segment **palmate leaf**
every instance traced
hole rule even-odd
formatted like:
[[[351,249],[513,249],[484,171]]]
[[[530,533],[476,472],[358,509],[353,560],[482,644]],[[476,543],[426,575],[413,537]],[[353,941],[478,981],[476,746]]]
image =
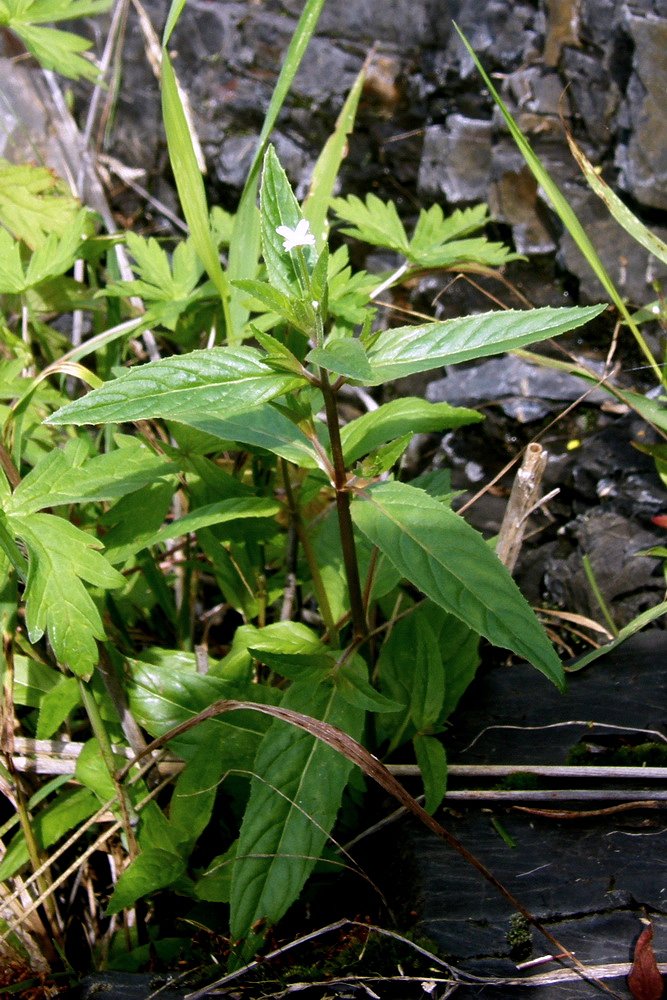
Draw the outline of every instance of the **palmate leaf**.
[[[511,650],[528,660],[558,686],[563,686],[563,670],[560,661],[538,621],[508,572],[478,533],[445,505],[431,498],[423,491],[402,483],[391,482],[378,485],[352,504],[353,519],[358,528],[384,553],[402,575],[436,603],[495,644]]]
[[[257,350],[247,347],[225,348],[195,351],[189,354],[160,360],[130,370],[79,400],[66,405],[49,418],[51,425],[112,423],[163,417],[178,420],[182,413],[228,417],[246,412],[304,383],[305,379],[272,371]]]
[[[91,458],[85,440],[70,441],[64,449],[56,449],[46,454],[23,479],[15,491],[3,504],[7,514],[29,514],[42,508],[89,501],[116,499],[138,490],[165,475],[177,472],[177,467],[154,453],[137,439],[123,438],[123,447]]]
[[[234,938],[248,938],[258,919],[274,924],[298,896],[320,855],[336,817],[352,765],[348,760],[315,737],[275,719],[260,746],[253,768],[258,776],[252,780],[250,798],[243,818],[232,879],[230,929]],[[330,682],[301,681],[291,684],[281,703],[282,707],[305,713],[339,727],[357,740],[362,735],[365,712],[349,704]],[[251,955],[255,941],[251,938],[246,942],[247,953]]]
[[[122,587],[126,581],[97,550],[102,547],[100,543],[70,523],[54,515],[37,513],[26,516],[13,516],[10,521],[13,531],[26,545],[29,555],[29,568],[25,594],[27,631],[31,642],[37,642],[46,632],[58,662],[67,666],[74,674],[86,678],[91,675],[98,658],[96,639],[105,639],[105,633],[99,612],[82,581],[104,588]]]
[[[576,329],[602,313],[606,308],[605,304],[586,307],[554,308],[547,307],[530,310],[494,312],[437,322],[421,326],[395,328],[380,334],[368,352],[374,376],[368,385],[376,385],[398,378],[512,350]]]
[[[370,244],[389,248],[407,256],[409,248],[409,241],[403,225],[393,202],[384,202],[374,194],[368,194],[365,202],[354,195],[344,198],[335,198],[332,202],[332,209],[338,217],[350,225],[343,228],[344,233]]]
[[[15,166],[0,157],[0,222],[18,240],[22,240],[31,250],[41,246],[50,233],[61,235],[74,220],[80,208],[79,202],[71,196],[67,185],[46,168],[29,165]],[[6,256],[8,248],[6,240],[0,250],[0,280],[5,283]],[[15,267],[11,273],[18,279],[18,272]],[[19,252],[17,247],[12,253],[16,256]],[[22,267],[20,280],[23,281]],[[7,287],[7,291],[17,291]]]
[[[96,65],[78,55],[91,47],[91,42],[77,35],[40,25],[46,23],[72,19],[109,10],[112,0],[3,0],[0,4],[0,25],[8,27],[22,40],[26,47],[45,68],[54,70],[75,80],[81,77],[92,80],[98,78],[99,72]]]

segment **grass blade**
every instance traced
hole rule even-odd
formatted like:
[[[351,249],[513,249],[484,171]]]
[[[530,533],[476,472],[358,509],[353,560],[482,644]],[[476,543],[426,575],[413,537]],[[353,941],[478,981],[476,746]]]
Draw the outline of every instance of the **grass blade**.
[[[256,204],[261,166],[269,137],[314,31],[326,0],[307,0],[284,59],[281,71],[271,99],[260,135],[258,145],[241,198],[235,221],[229,256],[228,275],[230,280],[255,278],[260,248],[260,233],[259,216]],[[230,319],[235,334],[239,340],[249,315],[245,303],[247,297],[241,289],[231,288]]]
[[[533,150],[506,106],[464,34],[455,23],[456,30],[475,64],[497,106],[501,112],[511,135],[536,179],[547,195],[551,204],[600,282],[633,334],[639,347],[649,363],[659,383],[666,384],[661,371],[644,338],[629,312],[622,298],[575,213],[553,179]]]

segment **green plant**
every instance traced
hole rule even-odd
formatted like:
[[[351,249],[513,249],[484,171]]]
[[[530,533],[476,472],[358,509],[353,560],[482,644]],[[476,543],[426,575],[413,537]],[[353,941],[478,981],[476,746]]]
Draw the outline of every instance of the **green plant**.
[[[354,766],[314,733],[285,724],[293,712],[336,727],[382,754],[411,746],[422,773],[429,813],[445,794],[446,757],[439,733],[477,669],[480,636],[527,659],[554,683],[563,685],[563,669],[538,620],[489,545],[453,509],[446,474],[401,482],[399,461],[414,433],[450,429],[481,419],[477,412],[407,397],[386,403],[343,425],[338,404],[344,387],[374,389],[393,379],[514,349],[575,329],[599,314],[605,306],[497,312],[383,330],[374,323],[377,291],[423,267],[493,269],[513,256],[480,234],[487,217],[484,206],[445,217],[437,206],[421,213],[410,240],[394,206],[376,199],[336,199],[332,206],[352,237],[395,250],[404,260],[392,273],[378,276],[352,271],[345,245],[328,251],[326,217],[361,85],[355,86],[316,170],[314,187],[302,208],[267,138],[324,1],[309,0],[290,49],[233,228],[227,268],[220,261],[221,234],[229,222],[208,208],[166,46],[183,4],[173,3],[163,38],[163,106],[172,167],[191,235],[168,252],[154,240],[126,233],[135,278],[127,282],[105,267],[108,240],[94,236],[85,211],[35,249],[4,231],[0,285],[4,342],[0,509],[1,612],[6,706],[16,705],[23,734],[46,741],[61,731],[81,740],[73,787],[58,778],[32,794],[8,759],[0,774],[18,812],[0,831],[9,840],[0,867],[6,906],[20,901],[24,886],[6,887],[31,864],[37,896],[2,933],[14,944],[23,921],[37,912],[45,942],[63,925],[54,900],[54,867],[69,833],[113,813],[112,829],[130,862],[115,883],[105,917],[133,908],[141,898],[167,889],[197,903],[219,904],[239,956],[248,957],[300,893],[330,837]],[[128,756],[145,757],[144,731],[160,740],[175,729],[168,746],[183,764],[166,805],[163,790],[173,779],[157,762],[121,768]],[[95,338],[73,351],[49,322],[55,314],[88,308],[99,326]],[[128,361],[126,336],[151,325],[175,353],[146,365]],[[263,704],[274,718],[247,709],[189,724],[224,699]],[[81,376],[94,391],[68,402],[61,374]],[[65,277],[76,257],[86,260],[88,282],[76,283]],[[216,615],[237,623],[216,645],[211,632]],[[95,374],[80,364],[95,352]],[[138,945],[128,924],[125,945]]]

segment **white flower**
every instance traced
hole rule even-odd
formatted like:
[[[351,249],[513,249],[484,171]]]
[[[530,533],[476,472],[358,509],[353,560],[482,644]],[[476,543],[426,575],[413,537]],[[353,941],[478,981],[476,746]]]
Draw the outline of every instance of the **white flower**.
[[[309,222],[305,219],[301,219],[297,224],[296,228],[292,229],[287,226],[277,226],[276,233],[284,238],[283,245],[284,250],[289,252],[298,247],[315,245],[315,237],[310,231]]]

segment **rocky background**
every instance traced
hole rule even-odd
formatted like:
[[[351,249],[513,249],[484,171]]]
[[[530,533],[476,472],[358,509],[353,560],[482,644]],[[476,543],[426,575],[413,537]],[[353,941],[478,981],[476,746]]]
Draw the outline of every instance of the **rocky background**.
[[[567,148],[559,115],[563,115],[587,155],[639,215],[663,236],[667,236],[667,0],[329,0],[280,122],[275,144],[294,184],[304,192],[313,163],[360,68],[370,54],[369,74],[358,123],[341,181],[343,190],[395,198],[405,213],[437,200],[449,208],[487,200],[504,236],[511,235],[518,250],[539,259],[538,279],[529,290],[534,300],[544,293],[542,264],[551,259],[563,278],[563,289],[581,301],[598,300],[599,288],[568,237],[561,232],[504,127],[452,25],[454,19],[466,33],[534,147],[579,213],[619,288],[635,303],[653,298],[657,267],[607,216],[604,206],[589,192]],[[303,4],[302,0],[189,0],[173,40],[177,71],[190,96],[207,163],[210,192],[225,206],[233,207],[241,189],[281,62]],[[163,181],[165,154],[156,84],[146,64],[143,35],[131,19],[124,54],[123,82],[113,130],[113,147],[127,164],[147,168],[154,190],[169,202],[173,200]],[[167,9],[162,0],[151,0],[145,6],[159,32]]]

